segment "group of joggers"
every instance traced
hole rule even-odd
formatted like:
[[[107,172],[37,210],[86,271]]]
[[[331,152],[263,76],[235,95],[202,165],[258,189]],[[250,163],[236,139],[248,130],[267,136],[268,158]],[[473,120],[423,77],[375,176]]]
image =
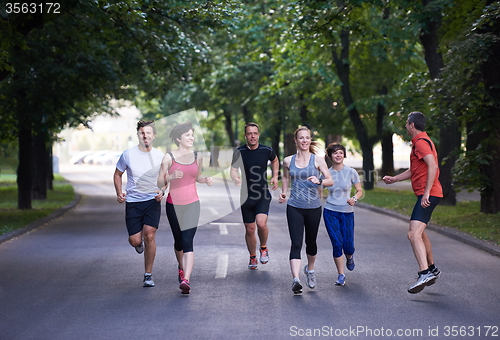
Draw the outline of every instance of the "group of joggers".
[[[164,154],[152,146],[157,133],[153,121],[139,121],[137,125],[138,145],[124,151],[117,163],[114,175],[114,183],[118,203],[126,202],[125,220],[129,236],[129,242],[139,254],[144,253],[145,272],[143,282],[144,287],[154,287],[152,272],[156,249],[155,235],[159,224],[162,200],[168,188],[166,212],[174,240],[174,248],[178,266],[179,288],[183,294],[189,294],[191,289],[190,279],[194,264],[193,241],[200,217],[200,205],[196,183],[204,183],[211,186],[214,179],[202,175],[202,155],[193,150],[195,136],[193,125],[189,122],[176,125],[168,135],[178,148]],[[335,285],[345,285],[346,279],[344,267],[352,271],[354,267],[354,205],[364,195],[358,172],[344,163],[347,154],[346,147],[337,143],[330,143],[325,151],[330,167],[307,127],[300,127],[293,133],[297,151],[283,159],[282,185],[279,203],[286,203],[286,213],[291,244],[289,258],[292,277],[292,290],[294,294],[302,293],[302,285],[299,277],[302,269],[307,286],[312,289],[316,287],[315,264],[317,249],[316,241],[322,214],[332,246],[334,262],[339,273]],[[271,199],[267,176],[268,163],[272,170],[270,189],[274,191],[279,187],[278,177],[280,165],[277,155],[271,147],[259,143],[260,131],[258,124],[247,123],[244,130],[245,144],[235,149],[231,164],[230,175],[235,185],[240,186],[240,208],[245,229],[245,240],[250,257],[247,268],[254,270],[269,261],[267,221]],[[407,291],[416,294],[435,282],[441,274],[434,263],[431,244],[425,230],[433,211],[442,196],[442,189],[438,179],[439,171],[435,146],[425,131],[425,116],[420,112],[410,112],[405,125],[413,145],[410,157],[410,169],[395,176],[386,176],[382,179],[387,184],[410,179],[417,199],[411,216],[408,237],[419,266],[418,279]],[[307,264],[302,268],[301,253],[304,238]],[[122,174],[127,171],[127,185],[124,193],[122,187]],[[326,189],[328,194],[323,208],[322,195]]]

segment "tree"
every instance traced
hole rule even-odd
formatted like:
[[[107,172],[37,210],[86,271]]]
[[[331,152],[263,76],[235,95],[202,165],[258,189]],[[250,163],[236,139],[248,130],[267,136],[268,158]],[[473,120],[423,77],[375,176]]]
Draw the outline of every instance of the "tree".
[[[231,11],[232,1],[193,2],[179,1],[166,3],[158,1],[124,1],[114,4],[98,1],[68,1],[61,9],[61,15],[23,15],[11,13],[2,19],[2,29],[8,31],[11,41],[2,44],[10,49],[2,55],[3,80],[0,84],[0,97],[6,100],[1,102],[2,127],[14,133],[19,141],[18,194],[18,208],[31,209],[32,176],[32,137],[45,134],[45,141],[56,130],[68,124],[85,123],[96,112],[113,112],[108,103],[114,97],[127,99],[133,97],[139,89],[152,96],[166,92],[179,79],[192,77],[192,68],[203,69],[206,62],[207,45],[197,39],[196,33],[221,24]],[[17,121],[18,126],[11,125]]]

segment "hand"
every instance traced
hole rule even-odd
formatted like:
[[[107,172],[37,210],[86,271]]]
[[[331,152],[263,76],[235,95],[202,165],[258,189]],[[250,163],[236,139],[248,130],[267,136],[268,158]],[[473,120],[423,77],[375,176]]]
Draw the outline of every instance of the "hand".
[[[349,205],[354,206],[356,203],[356,201],[352,196],[347,202]]]
[[[180,168],[179,166],[169,177],[171,180],[183,178],[184,175],[183,171],[179,170]]]
[[[271,190],[272,189],[274,192],[278,187],[279,186],[278,179],[274,177],[273,177],[270,182],[272,186]]]
[[[160,202],[162,199],[164,195],[164,191],[160,189],[159,189],[154,192],[158,194],[154,197],[156,201]]]
[[[320,185],[318,184],[320,184],[320,180],[315,176],[311,176],[306,179],[310,181],[314,184]]]
[[[236,186],[240,186],[242,182],[241,183],[241,178],[239,177],[237,177],[233,179],[233,181]]]
[[[121,194],[117,196],[117,201],[120,203],[122,203],[126,201],[126,195],[125,193],[121,193]]]
[[[395,177],[389,176],[385,176],[384,175],[383,180],[385,183],[386,184],[392,184],[396,182]]]
[[[287,200],[286,195],[287,194],[282,193],[281,195],[280,193],[279,199],[279,203],[283,203]]]
[[[213,179],[211,177],[207,177],[205,178],[206,182],[205,182],[208,186],[212,186],[213,182]]]
[[[430,207],[431,203],[429,199],[429,194],[424,194],[421,200],[421,206],[424,208]]]

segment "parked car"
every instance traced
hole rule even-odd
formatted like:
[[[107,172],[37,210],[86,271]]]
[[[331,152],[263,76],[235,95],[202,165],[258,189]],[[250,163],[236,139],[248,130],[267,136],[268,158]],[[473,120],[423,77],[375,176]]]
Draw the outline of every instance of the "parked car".
[[[84,162],[87,164],[93,164],[95,159],[96,159],[101,156],[102,156],[107,153],[111,151],[112,150],[102,150],[93,153],[89,155],[84,158]]]
[[[122,153],[123,152],[116,151],[112,151],[100,156],[93,159],[93,164],[100,165],[116,165],[117,162]]]
[[[69,162],[71,163],[69,164],[83,164],[84,162],[85,157],[94,153],[96,151],[92,151],[89,150],[85,151],[80,152],[76,155],[70,158]]]

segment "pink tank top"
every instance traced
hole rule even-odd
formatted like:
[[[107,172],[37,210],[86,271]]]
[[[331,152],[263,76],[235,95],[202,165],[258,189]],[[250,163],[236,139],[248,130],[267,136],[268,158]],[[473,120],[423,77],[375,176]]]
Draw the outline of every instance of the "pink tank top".
[[[166,201],[175,205],[186,205],[195,202],[199,200],[196,187],[196,178],[198,173],[197,155],[195,151],[195,158],[194,162],[188,165],[177,163],[171,153],[169,153],[172,159],[172,164],[168,171],[169,175],[178,169],[184,172],[184,177],[170,181],[170,190]]]

